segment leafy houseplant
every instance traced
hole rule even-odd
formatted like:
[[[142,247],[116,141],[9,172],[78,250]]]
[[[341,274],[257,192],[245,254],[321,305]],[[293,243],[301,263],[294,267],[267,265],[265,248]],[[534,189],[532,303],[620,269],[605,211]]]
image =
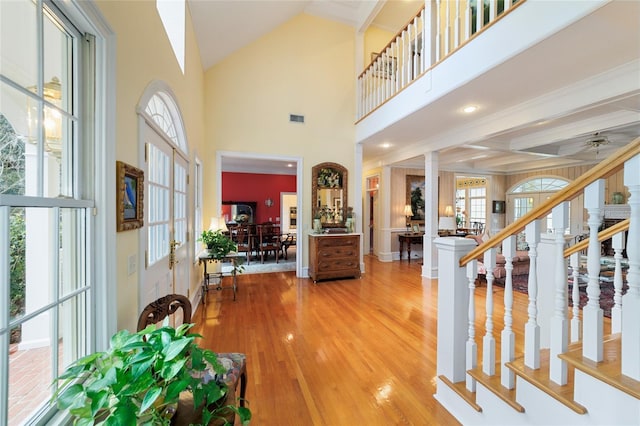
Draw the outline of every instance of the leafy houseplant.
[[[181,391],[192,392],[195,409],[203,407],[202,418],[203,424],[208,424],[210,420],[221,416],[225,410],[232,410],[237,413],[244,424],[248,424],[252,413],[247,408],[230,405],[222,406],[228,386],[213,379],[215,374],[225,373],[225,368],[218,362],[217,355],[212,351],[200,348],[195,342],[195,338],[201,336],[187,333],[194,324],[184,324],[176,328],[169,327],[166,320],[161,328],[151,325],[136,334],[123,329],[113,336],[108,351],[95,353],[75,361],[58,379],[60,386],[52,398],[61,409],[68,409],[76,425],[170,425],[170,414],[175,410]]]
[[[233,241],[219,230],[204,230],[198,240],[206,245],[209,252],[214,259],[220,260],[231,252],[236,250],[238,248]]]

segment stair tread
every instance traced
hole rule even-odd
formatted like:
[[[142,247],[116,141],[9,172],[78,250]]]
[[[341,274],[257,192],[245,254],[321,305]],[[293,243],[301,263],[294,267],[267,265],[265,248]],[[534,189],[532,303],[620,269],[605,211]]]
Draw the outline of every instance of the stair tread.
[[[478,412],[482,412],[482,408],[476,403],[476,393],[468,390],[464,381],[456,383],[451,382],[448,378],[443,375],[438,376],[438,378],[455,392],[468,403]]]
[[[506,363],[506,366],[515,372],[518,376],[527,381],[563,404],[579,414],[586,414],[588,409],[574,401],[573,397],[574,389],[574,369],[569,366],[567,376],[567,385],[561,386],[551,380],[549,376],[549,349],[540,350],[540,369],[534,369],[527,367],[524,363],[524,357],[521,357],[511,362]]]
[[[621,391],[626,393],[640,400],[640,382],[622,374],[621,371],[621,337],[619,333],[605,338],[603,350],[603,361],[599,362],[593,361],[582,356],[582,345],[577,345],[573,346],[565,353],[558,356],[565,361],[570,365],[610,385]]]
[[[477,381],[514,409],[521,413],[525,412],[524,407],[516,401],[516,389],[508,389],[503,386],[501,382],[500,364],[497,362],[496,369],[496,374],[491,376],[486,374],[482,371],[482,366],[479,366],[467,372]]]

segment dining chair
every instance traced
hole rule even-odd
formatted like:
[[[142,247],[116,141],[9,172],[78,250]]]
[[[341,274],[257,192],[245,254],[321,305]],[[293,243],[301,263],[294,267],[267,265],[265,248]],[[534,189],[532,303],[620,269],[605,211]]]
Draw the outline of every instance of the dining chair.
[[[141,331],[149,325],[161,322],[167,317],[177,314],[181,309],[182,319],[174,322],[182,324],[191,322],[192,305],[186,296],[178,294],[169,294],[158,299],[147,305],[142,311],[138,320],[137,330]],[[226,368],[225,373],[217,376],[225,383],[234,396],[240,383],[240,406],[245,407],[245,398],[247,383],[246,355],[243,353],[217,353],[218,362]],[[229,401],[229,403],[235,403],[235,401]],[[176,317],[171,317],[176,320]]]
[[[251,259],[252,245],[252,237],[249,231],[250,228],[247,226],[238,226],[233,236],[233,240],[237,247],[237,252],[241,253],[242,252],[246,253],[247,260],[247,264],[249,264]]]
[[[269,255],[270,252],[274,252],[276,261],[277,264],[279,260],[279,253],[281,249],[281,241],[280,226],[269,224],[262,224],[258,226],[259,242],[259,250],[261,259],[261,263],[264,263],[264,257],[265,253]]]

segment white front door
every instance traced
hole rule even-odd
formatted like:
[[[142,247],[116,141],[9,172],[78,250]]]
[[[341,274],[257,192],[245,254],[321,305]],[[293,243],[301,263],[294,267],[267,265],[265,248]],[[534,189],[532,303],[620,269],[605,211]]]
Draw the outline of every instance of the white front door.
[[[146,215],[146,245],[147,267],[142,287],[140,304],[141,308],[160,297],[173,293],[187,295],[188,290],[187,233],[187,161],[161,136],[149,126],[145,126],[147,161],[145,209]]]

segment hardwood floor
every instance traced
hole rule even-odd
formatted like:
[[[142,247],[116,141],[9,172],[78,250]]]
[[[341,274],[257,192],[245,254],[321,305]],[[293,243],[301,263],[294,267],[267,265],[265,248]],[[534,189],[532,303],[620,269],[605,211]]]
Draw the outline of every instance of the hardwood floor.
[[[231,292],[210,292],[206,313],[200,307],[192,318],[197,324],[194,331],[204,335],[203,346],[219,352],[245,352],[248,359],[248,382],[247,399],[253,414],[252,425],[453,425],[458,423],[435,399],[436,353],[437,281],[420,277],[420,262],[400,262],[382,263],[373,257],[365,256],[366,271],[361,278],[314,283],[309,279],[298,279],[293,272],[240,275],[237,301],[233,301]],[[479,353],[484,332],[484,288],[478,288],[477,293],[477,337]],[[526,296],[515,293],[514,324],[523,324],[526,319]],[[497,338],[502,328],[501,312],[495,311],[494,334]],[[494,289],[494,298],[502,298],[502,289]],[[523,336],[517,335],[519,351]],[[496,299],[496,307],[503,305]]]

